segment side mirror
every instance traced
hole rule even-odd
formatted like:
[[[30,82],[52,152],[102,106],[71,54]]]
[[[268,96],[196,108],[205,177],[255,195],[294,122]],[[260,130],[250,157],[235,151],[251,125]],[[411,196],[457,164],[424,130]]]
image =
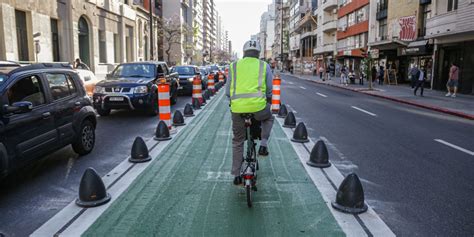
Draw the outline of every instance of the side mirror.
[[[16,102],[11,105],[6,105],[4,106],[4,110],[7,114],[9,113],[13,113],[18,114],[30,112],[33,108],[33,104],[31,102],[27,101],[22,101],[20,102]]]

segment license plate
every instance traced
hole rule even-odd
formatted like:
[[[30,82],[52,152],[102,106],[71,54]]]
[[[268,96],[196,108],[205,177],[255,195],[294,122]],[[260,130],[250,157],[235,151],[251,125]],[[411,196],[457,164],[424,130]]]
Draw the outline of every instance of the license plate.
[[[124,101],[124,98],[122,97],[109,97],[109,101]]]
[[[178,89],[183,89],[183,86],[179,86]]]

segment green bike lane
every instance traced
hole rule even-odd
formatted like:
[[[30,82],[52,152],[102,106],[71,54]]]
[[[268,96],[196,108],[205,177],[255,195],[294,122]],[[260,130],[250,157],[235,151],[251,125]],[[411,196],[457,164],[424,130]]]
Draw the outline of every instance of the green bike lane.
[[[215,101],[218,105],[208,111],[210,117],[197,118],[187,125],[160,154],[128,188],[85,232],[83,236],[234,236],[238,235],[257,236],[339,236],[345,235],[337,223],[323,198],[302,165],[297,154],[279,124],[275,121],[269,145],[270,157],[259,159],[260,169],[258,175],[258,191],[253,193],[253,208],[247,208],[244,189],[231,184],[233,178],[230,174],[232,150],[232,137],[230,111],[225,98],[221,97]]]

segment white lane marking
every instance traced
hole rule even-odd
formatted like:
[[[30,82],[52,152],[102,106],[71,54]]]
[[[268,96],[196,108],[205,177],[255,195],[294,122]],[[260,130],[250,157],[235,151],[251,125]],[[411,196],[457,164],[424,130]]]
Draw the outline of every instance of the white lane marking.
[[[301,89],[306,90],[306,88],[302,86],[300,86]]]
[[[318,95],[322,97],[327,98],[327,96],[323,94],[319,93],[315,93]]]
[[[289,84],[293,85],[295,83],[288,81],[288,85]]]
[[[368,111],[365,110],[357,107],[355,106],[351,106],[351,108],[355,109],[362,112],[370,115],[376,117],[377,115]]]
[[[450,147],[460,151],[468,154],[472,156],[474,156],[474,152],[461,147],[448,142],[441,139],[434,139],[435,141],[443,144]]]

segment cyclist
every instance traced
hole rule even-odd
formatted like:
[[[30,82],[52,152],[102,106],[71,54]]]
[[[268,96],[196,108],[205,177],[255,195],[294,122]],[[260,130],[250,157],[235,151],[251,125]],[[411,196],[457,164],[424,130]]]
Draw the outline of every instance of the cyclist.
[[[253,114],[255,120],[261,121],[261,141],[258,153],[261,156],[268,156],[268,141],[273,124],[274,119],[270,107],[272,92],[272,71],[269,65],[265,62],[258,59],[260,54],[261,48],[258,42],[254,40],[251,40],[246,42],[243,48],[244,54],[244,58],[230,65],[229,75],[230,81],[226,86],[226,94],[230,99],[230,104],[232,116],[233,142],[232,141],[233,158],[231,175],[234,175],[234,185],[239,185],[243,182],[240,176],[240,170],[243,160],[244,144],[246,137],[245,121],[240,114]]]

